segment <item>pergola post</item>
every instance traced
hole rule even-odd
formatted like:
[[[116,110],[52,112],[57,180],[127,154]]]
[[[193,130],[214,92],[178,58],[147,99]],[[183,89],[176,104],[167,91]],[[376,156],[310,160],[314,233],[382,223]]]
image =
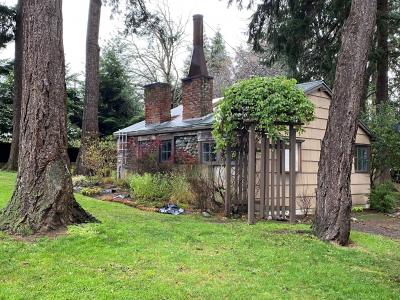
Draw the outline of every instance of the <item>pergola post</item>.
[[[226,167],[225,165],[226,177],[226,181],[225,200],[225,216],[228,217],[230,216],[231,198],[231,150],[230,146],[227,146],[225,155],[226,155],[225,159]]]
[[[251,122],[249,127],[248,156],[248,224],[255,224],[255,183],[256,168],[256,164],[255,133],[255,124]]]
[[[296,131],[294,127],[294,125],[289,125],[289,139],[290,143],[289,148],[290,146],[289,157],[289,175],[290,179],[289,182],[290,210],[290,223],[294,224],[296,221],[296,157],[295,153],[296,149]]]
[[[266,137],[264,133],[263,133],[261,137],[261,159],[260,180],[260,218],[262,219],[264,218],[265,206],[266,183],[266,163],[267,165],[266,156]]]

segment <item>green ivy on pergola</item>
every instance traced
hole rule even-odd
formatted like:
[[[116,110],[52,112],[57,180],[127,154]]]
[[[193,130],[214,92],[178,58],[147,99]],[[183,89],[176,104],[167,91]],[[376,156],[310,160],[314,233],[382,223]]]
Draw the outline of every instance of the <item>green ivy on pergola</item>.
[[[246,130],[249,121],[254,123],[258,132],[262,132],[272,139],[276,139],[277,137],[288,133],[288,128],[287,124],[295,125],[296,131],[301,132],[302,126],[311,122],[314,118],[314,105],[306,96],[303,91],[296,86],[296,80],[280,76],[281,77],[253,77],[249,79],[239,81],[227,89],[224,94],[224,98],[217,108],[213,129],[213,135],[218,149],[225,149],[227,145],[233,145],[237,143],[237,134]]]

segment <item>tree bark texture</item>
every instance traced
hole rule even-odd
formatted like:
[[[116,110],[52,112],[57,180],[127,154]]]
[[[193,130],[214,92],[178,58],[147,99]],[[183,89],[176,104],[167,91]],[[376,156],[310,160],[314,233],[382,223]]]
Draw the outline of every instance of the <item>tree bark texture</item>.
[[[387,103],[389,98],[388,87],[389,54],[388,41],[388,0],[377,0],[377,42],[378,52],[377,69],[376,92],[376,104]]]
[[[26,235],[40,233],[44,233],[62,228],[70,224],[81,223],[94,220],[94,218],[84,211],[74,199],[71,176],[68,167],[66,122],[67,118],[66,109],[65,65],[64,58],[62,22],[62,0],[24,0],[22,5],[23,21],[23,53],[24,61],[22,71],[22,98],[19,164],[16,187],[11,200],[0,216],[0,229],[7,231],[12,234]]]
[[[12,140],[10,152],[8,161],[4,169],[16,171],[18,167],[18,155],[19,143],[21,111],[22,83],[22,65],[23,61],[22,54],[23,45],[22,47],[23,38],[22,19],[22,15],[21,0],[19,0],[17,6],[16,19],[15,42],[15,50],[14,73],[14,86],[13,109],[13,127]]]
[[[86,44],[86,68],[85,91],[84,110],[83,114],[82,127],[81,145],[77,161],[77,173],[88,175],[88,170],[85,164],[85,153],[89,145],[98,138],[99,133],[98,120],[99,85],[99,64],[100,48],[98,43],[99,37],[101,10],[102,2],[99,0],[90,0]]]
[[[341,48],[338,59],[333,92],[334,93],[330,108],[326,132],[323,138],[319,164],[316,211],[314,230],[319,239],[336,242],[341,245],[348,245],[350,230],[350,216],[352,203],[350,185],[353,155],[353,150],[357,129],[357,117],[359,113],[368,56],[375,24],[377,0],[353,0],[350,13],[343,31]]]
[[[380,104],[384,104],[388,103],[389,99],[389,80],[388,76],[389,68],[388,26],[388,20],[389,6],[388,0],[377,0],[377,43],[378,51],[377,68],[376,91],[376,108],[379,112]],[[376,182],[386,182],[391,180],[390,168],[385,166],[381,166],[377,171]]]

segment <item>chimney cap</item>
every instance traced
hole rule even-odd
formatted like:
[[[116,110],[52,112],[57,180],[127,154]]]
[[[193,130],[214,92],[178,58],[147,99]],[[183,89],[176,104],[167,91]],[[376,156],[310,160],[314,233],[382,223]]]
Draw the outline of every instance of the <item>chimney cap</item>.
[[[159,86],[170,86],[170,84],[169,83],[159,82],[153,82],[155,83],[151,83],[149,84],[143,85],[143,88],[147,89],[149,88],[153,88]]]

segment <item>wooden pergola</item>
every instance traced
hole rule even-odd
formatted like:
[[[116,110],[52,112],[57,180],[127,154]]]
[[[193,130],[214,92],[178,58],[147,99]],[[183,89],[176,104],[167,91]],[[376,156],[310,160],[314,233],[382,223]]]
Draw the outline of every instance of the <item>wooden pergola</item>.
[[[247,121],[245,130],[238,132],[236,146],[228,145],[225,150],[225,174],[226,180],[225,203],[225,215],[230,216],[234,207],[243,213],[247,212],[249,224],[254,224],[257,218],[262,219],[287,220],[287,213],[291,224],[296,222],[296,131],[295,126],[300,124],[286,123],[276,123],[280,125],[288,126],[289,133],[289,137],[283,138],[270,139],[264,132],[256,132],[256,122]],[[286,170],[286,151],[288,149],[289,167],[288,173]],[[288,191],[288,200],[286,196]]]

